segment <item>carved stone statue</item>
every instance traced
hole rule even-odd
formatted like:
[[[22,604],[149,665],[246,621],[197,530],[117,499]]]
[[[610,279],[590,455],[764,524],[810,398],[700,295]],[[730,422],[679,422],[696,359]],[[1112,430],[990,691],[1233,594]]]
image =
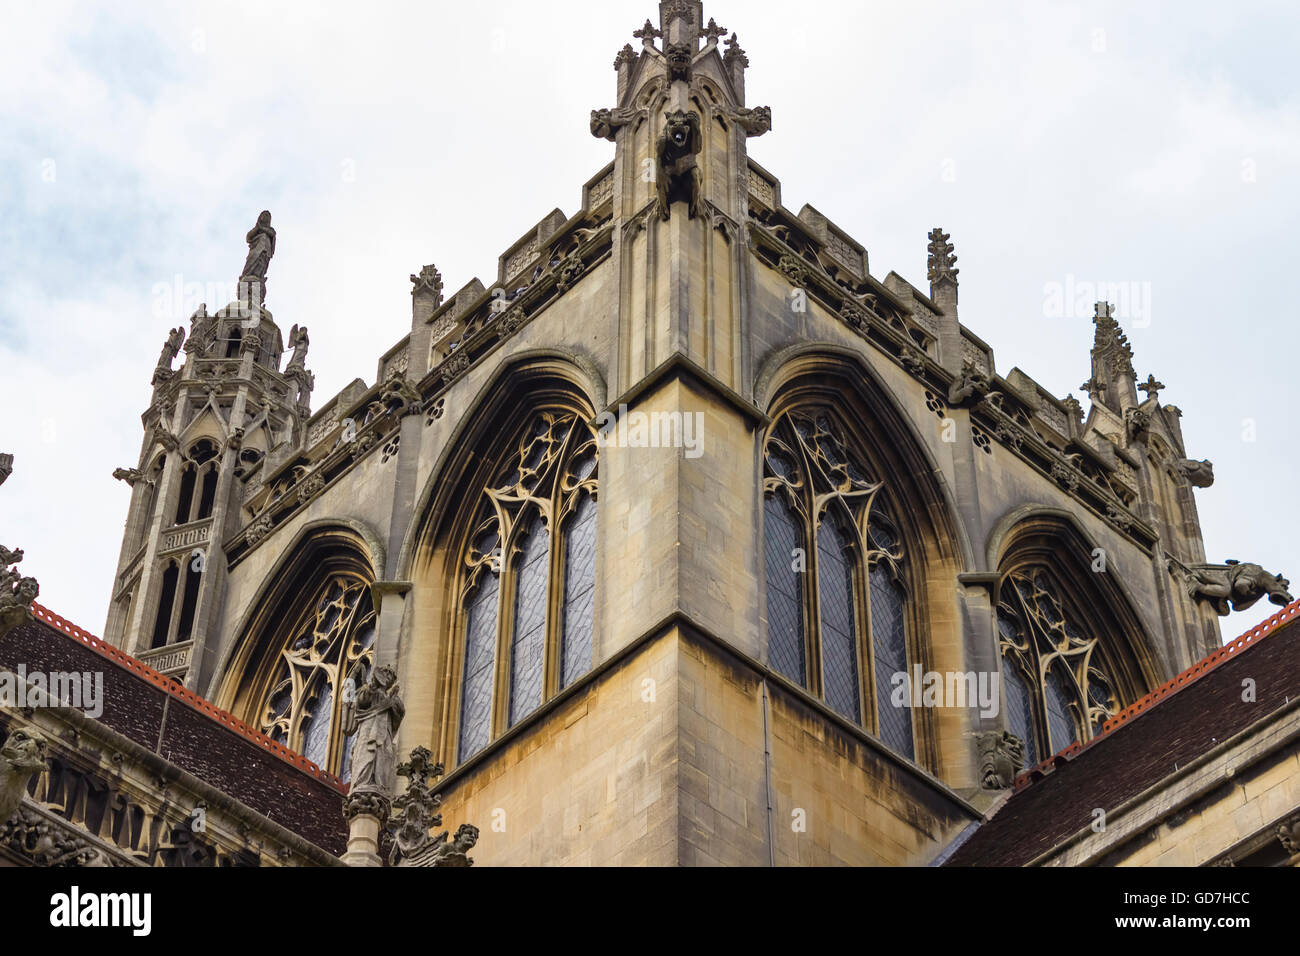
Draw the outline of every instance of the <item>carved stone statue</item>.
[[[665,127],[658,139],[656,148],[657,168],[657,207],[661,219],[669,220],[671,203],[682,201],[688,203],[689,219],[702,214],[704,209],[702,176],[696,158],[702,149],[701,121],[698,112],[675,110],[667,114]]]
[[[351,790],[374,789],[388,794],[396,787],[396,765],[395,736],[405,710],[395,672],[391,666],[383,665],[375,670],[369,681],[356,691],[353,700],[344,703],[342,716],[344,733],[354,737],[352,756]]]
[[[2,485],[12,472],[13,460],[13,455],[9,453],[4,453],[0,455],[0,485]]]
[[[39,585],[35,578],[22,576],[13,566],[23,559],[23,552],[20,548],[12,551],[0,545],[0,632],[4,632],[26,620],[30,614],[30,606],[39,593]]]
[[[240,279],[266,279],[270,259],[275,253],[276,232],[271,226],[271,215],[269,211],[264,211],[259,215],[256,225],[247,233],[246,240],[250,248]]]
[[[139,469],[133,468],[115,468],[112,474],[114,479],[126,482],[128,485],[133,487],[136,482],[143,480],[145,476]]]
[[[461,824],[451,842],[447,842],[448,833],[444,830],[431,841],[435,848],[427,865],[435,867],[471,867],[474,861],[468,857],[468,851],[476,845],[479,834],[478,828],[469,824]]]
[[[671,43],[666,45],[664,53],[670,82],[679,80],[689,82],[691,78],[691,71],[693,52],[693,44],[685,43]]]
[[[45,770],[47,741],[36,731],[19,728],[9,734],[0,752],[0,824],[6,823],[22,803],[22,798],[33,775]]]
[[[1008,731],[979,733],[977,743],[980,760],[981,785],[986,789],[1009,789],[1023,766],[1024,756],[1024,743],[1016,736]]]
[[[422,408],[422,395],[400,375],[392,378],[385,382],[376,401],[379,406],[380,413],[394,412],[402,416],[419,413]]]
[[[591,111],[590,130],[592,135],[598,138],[614,141],[617,130],[630,123],[639,111],[633,108],[625,108],[609,109],[605,108]]]
[[[294,324],[289,334],[287,344],[293,350],[292,355],[286,369],[297,367],[304,368],[309,345],[309,339],[307,327]]]
[[[1230,560],[1221,565],[1199,565],[1189,568],[1188,594],[1195,599],[1209,601],[1219,615],[1227,615],[1232,610],[1246,610],[1263,597],[1267,596],[1272,604],[1283,606],[1294,600],[1288,590],[1289,581],[1280,574],[1269,574],[1260,565]]]
[[[170,377],[172,363],[180,351],[185,338],[185,331],[181,326],[171,330],[160,355],[153,378],[152,384],[156,384],[160,381]]]
[[[1208,460],[1202,460],[1180,459],[1177,464],[1178,470],[1194,487],[1203,488],[1209,487],[1214,483],[1213,464]]]

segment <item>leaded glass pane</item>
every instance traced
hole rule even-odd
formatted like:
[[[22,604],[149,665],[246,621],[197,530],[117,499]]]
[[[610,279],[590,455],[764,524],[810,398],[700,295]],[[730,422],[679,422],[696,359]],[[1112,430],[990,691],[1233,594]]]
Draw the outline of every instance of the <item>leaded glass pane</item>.
[[[333,698],[331,685],[327,681],[322,683],[322,689],[304,729],[302,753],[304,757],[321,767],[327,767],[330,733],[332,720]]]
[[[819,580],[824,692],[828,706],[852,721],[860,721],[859,687],[853,603],[853,582],[844,538],[832,520],[822,522],[818,535]]]
[[[591,669],[593,656],[593,640],[596,504],[590,496],[584,495],[567,527],[565,549],[563,637],[561,685],[566,686]]]
[[[489,573],[484,575],[482,582],[467,606],[466,629],[465,672],[462,693],[459,752],[462,761],[481,750],[488,742],[490,733],[493,680],[493,667],[497,630],[498,577]]]
[[[765,521],[764,536],[769,646],[769,663],[776,671],[802,686],[806,686],[805,649],[802,609],[802,588],[803,572],[796,569],[794,551],[801,546],[799,530],[785,502],[776,494],[766,498],[764,506]]]
[[[1004,657],[1002,664],[1002,680],[1004,691],[1006,713],[1005,717],[1007,729],[1024,743],[1025,764],[1023,769],[1036,764],[1039,759],[1033,724],[1032,710],[1033,706],[1033,696],[1018,667],[1010,658]]]
[[[1058,752],[1073,743],[1077,738],[1076,725],[1070,711],[1070,703],[1077,695],[1072,692],[1072,682],[1062,671],[1063,665],[1058,661],[1049,668],[1046,681],[1046,706],[1051,739],[1050,746],[1053,753]]]
[[[549,540],[540,516],[535,514],[525,537],[519,562],[516,581],[514,635],[511,646],[511,686],[508,722],[512,725],[540,706],[543,683]]]
[[[908,668],[904,615],[904,594],[884,564],[877,564],[870,572],[871,619],[877,710],[880,737],[892,748],[910,758],[915,756],[908,699],[903,706],[895,706],[892,699],[895,673],[907,676]]]

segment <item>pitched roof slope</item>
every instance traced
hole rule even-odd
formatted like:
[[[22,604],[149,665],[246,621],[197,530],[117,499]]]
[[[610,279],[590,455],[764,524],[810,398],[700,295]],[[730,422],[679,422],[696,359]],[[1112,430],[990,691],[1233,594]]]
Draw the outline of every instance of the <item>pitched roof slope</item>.
[[[347,829],[342,813],[342,800],[347,788],[340,780],[124,652],[109,645],[38,604],[32,604],[34,619],[18,626],[0,640],[0,669],[16,671],[21,664],[27,672],[103,672],[103,711],[98,721],[327,851],[339,856],[346,847]]]
[[[1095,807],[1111,811],[1232,736],[1264,720],[1300,696],[1299,600],[1203,660],[1107,722],[1101,735],[1084,745],[1075,744],[1016,779],[1015,791],[945,863],[949,866],[1016,866],[1026,864],[1091,824]],[[1243,700],[1243,680],[1255,681],[1255,701]]]

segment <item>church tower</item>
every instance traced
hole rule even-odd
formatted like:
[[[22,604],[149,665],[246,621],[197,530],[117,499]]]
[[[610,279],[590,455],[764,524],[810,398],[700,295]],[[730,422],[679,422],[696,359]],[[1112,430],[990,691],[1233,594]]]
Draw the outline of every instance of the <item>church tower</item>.
[[[211,315],[204,304],[190,318],[190,329],[172,329],[152,376],[153,398],[142,418],[145,433],[136,467],[115,469],[114,476],[133,488],[105,638],[165,674],[194,686],[195,664],[206,650],[204,638],[221,623],[226,573],[222,547],[240,527],[245,476],[276,451],[297,445],[308,416],[313,376],[306,368],[307,329],[295,326],[289,341],[293,352],[284,371],[279,368],[285,348],[282,334],[265,305],[267,268],[276,248],[270,213],[263,211],[247,237],[249,253],[237,286],[237,299]],[[183,348],[184,362],[177,371],[171,367]]]
[[[873,275],[866,246],[810,204],[788,209],[779,179],[748,157],[748,140],[773,130],[771,110],[746,102],[747,53],[694,0],[667,0],[614,57],[613,99],[590,114],[590,133],[613,144],[610,162],[587,179],[573,215],[555,209],[504,246],[490,279],[471,278],[448,296],[435,265],[412,273],[411,331],[381,353],[372,384],[358,378],[311,413],[306,330],[294,327],[283,372],[280,332],[262,304],[275,235],[265,212],[252,232],[238,300],[215,315],[195,314],[182,369],[171,371],[185,331],[174,330],[160,360],[138,465],[117,474],[134,486],[107,637],[333,775],[349,780],[354,733],[346,704],[371,679],[402,700],[398,750],[447,771],[439,785],[448,819],[477,821],[479,864],[930,863],[1027,770],[1092,740],[1126,709],[1219,645],[1218,616],[1263,598],[1285,604],[1287,581],[1251,563],[1206,564],[1191,490],[1213,480],[1210,463],[1186,457],[1176,407],[1161,404],[1153,376],[1139,389],[1128,344],[1108,303],[1097,303],[1088,414],[1015,367],[1002,374],[987,343],[959,321],[955,242],[939,227],[928,232],[926,290],[895,273]],[[382,793],[351,802],[355,860],[375,861],[390,806]]]

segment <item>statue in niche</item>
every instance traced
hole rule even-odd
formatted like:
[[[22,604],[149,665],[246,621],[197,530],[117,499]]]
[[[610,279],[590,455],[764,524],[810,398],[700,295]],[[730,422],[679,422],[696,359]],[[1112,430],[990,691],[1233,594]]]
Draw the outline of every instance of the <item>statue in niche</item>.
[[[671,203],[683,201],[688,204],[688,218],[694,218],[704,212],[702,174],[696,159],[702,148],[701,118],[697,112],[676,110],[667,114],[665,127],[658,139],[656,149],[657,165],[657,207],[661,220],[669,220]]]
[[[240,278],[246,279],[260,279],[265,280],[270,260],[275,253],[276,232],[271,226],[271,213],[265,210],[259,215],[256,225],[247,233],[246,240],[250,249]]]
[[[391,793],[396,787],[396,764],[395,735],[404,715],[405,709],[394,669],[388,665],[381,665],[374,672],[369,681],[356,691],[352,700],[344,703],[342,716],[344,733],[354,738],[352,754],[351,788],[354,792],[360,789],[377,790],[385,794]]]

